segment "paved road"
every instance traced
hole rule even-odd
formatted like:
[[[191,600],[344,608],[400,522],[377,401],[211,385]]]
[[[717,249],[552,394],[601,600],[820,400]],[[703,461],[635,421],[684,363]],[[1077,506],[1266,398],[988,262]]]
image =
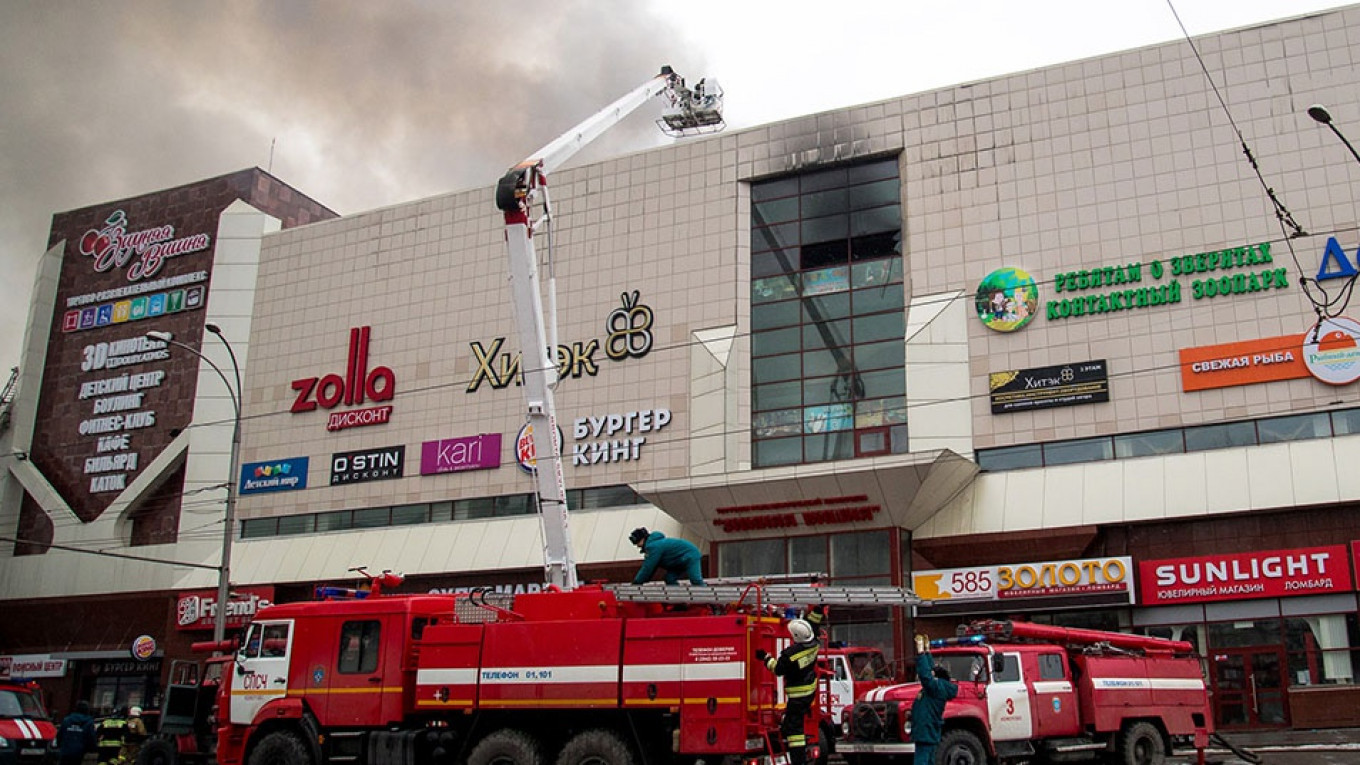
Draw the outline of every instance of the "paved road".
[[[1286,747],[1262,747],[1253,751],[1261,758],[1262,765],[1360,765],[1360,747],[1338,750],[1331,748],[1323,750],[1310,748],[1305,745]],[[1211,749],[1206,756],[1206,763],[1214,763],[1218,765],[1249,765],[1247,761],[1239,758],[1226,750]],[[1168,765],[1194,765],[1197,761],[1194,755],[1178,755],[1168,760]]]

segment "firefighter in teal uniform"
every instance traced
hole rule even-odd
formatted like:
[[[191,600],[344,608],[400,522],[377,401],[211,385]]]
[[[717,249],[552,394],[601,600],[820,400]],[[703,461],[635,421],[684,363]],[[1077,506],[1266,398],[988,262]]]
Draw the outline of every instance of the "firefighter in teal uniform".
[[[934,667],[929,651],[928,639],[918,634],[915,638],[917,675],[922,689],[912,706],[910,713],[911,726],[910,739],[916,744],[913,765],[934,765],[936,748],[940,741],[943,715],[947,701],[957,696],[959,686],[952,682],[946,666]]]
[[[665,571],[664,579],[667,584],[677,584],[682,574],[694,585],[705,585],[701,569],[701,553],[697,547],[686,540],[666,537],[662,532],[656,531],[649,532],[644,526],[631,531],[629,539],[645,556],[643,564],[633,580],[633,584],[642,584],[650,580],[658,567]]]

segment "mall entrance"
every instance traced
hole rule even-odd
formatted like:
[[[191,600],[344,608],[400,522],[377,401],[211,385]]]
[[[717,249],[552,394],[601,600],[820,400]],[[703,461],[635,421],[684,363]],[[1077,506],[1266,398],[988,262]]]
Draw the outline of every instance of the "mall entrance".
[[[1284,669],[1286,665],[1283,645],[1215,649],[1212,653],[1210,667],[1215,724],[1217,728],[1225,730],[1246,729],[1259,729],[1265,727],[1288,727],[1289,719]]]

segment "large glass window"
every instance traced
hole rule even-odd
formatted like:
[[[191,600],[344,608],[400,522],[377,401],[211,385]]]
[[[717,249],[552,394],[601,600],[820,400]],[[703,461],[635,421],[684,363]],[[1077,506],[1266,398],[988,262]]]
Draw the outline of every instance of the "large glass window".
[[[1341,410],[1151,431],[977,450],[975,457],[978,465],[983,471],[1001,471],[1114,459],[1122,459],[1241,447],[1283,442],[1334,437],[1360,433],[1360,409]],[[857,407],[857,417],[866,409],[867,403]],[[866,374],[859,379],[868,380],[872,375]],[[805,405],[810,400],[805,390]]]
[[[751,281],[753,463],[758,467],[827,461],[906,451],[904,311],[900,185],[896,158],[752,184]]]
[[[1327,413],[1313,413],[1308,414],[1260,420],[1258,424],[1258,437],[1261,444],[1287,441],[1331,437],[1331,428],[1330,419]]]
[[[241,523],[241,538],[246,539],[358,529],[507,517],[535,514],[537,510],[532,493],[503,496],[351,509],[273,518],[244,519]],[[626,484],[569,490],[567,494],[568,507],[573,511],[580,511],[646,504],[645,500]],[[801,411],[793,410],[794,416],[801,416]]]

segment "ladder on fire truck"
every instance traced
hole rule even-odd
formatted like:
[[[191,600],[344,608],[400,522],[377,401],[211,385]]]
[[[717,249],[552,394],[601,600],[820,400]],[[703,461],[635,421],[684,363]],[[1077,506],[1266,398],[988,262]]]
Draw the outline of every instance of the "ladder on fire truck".
[[[19,367],[12,367],[10,378],[0,393],[0,433],[4,433],[8,429],[11,417],[11,412],[15,389],[19,376]]]
[[[566,497],[553,391],[558,381],[557,366],[550,356],[557,346],[556,293],[551,251],[551,208],[548,197],[548,176],[578,151],[655,96],[665,97],[668,106],[658,124],[671,136],[713,132],[722,129],[722,91],[715,81],[702,80],[692,88],[667,65],[656,75],[510,169],[497,184],[496,203],[504,218],[512,301],[521,344],[523,388],[527,405],[526,432],[534,446],[536,498],[544,536],[545,578],[550,585],[573,590],[579,582],[572,552]],[[546,310],[540,286],[539,263],[534,244],[535,232],[544,233],[548,282]]]
[[[659,581],[642,584],[613,584],[604,586],[620,601],[671,604],[722,605],[740,604],[789,606],[794,605],[847,605],[920,606],[930,603],[906,588],[883,586],[850,586],[752,582],[746,583],[693,585],[688,583],[669,585]]]

